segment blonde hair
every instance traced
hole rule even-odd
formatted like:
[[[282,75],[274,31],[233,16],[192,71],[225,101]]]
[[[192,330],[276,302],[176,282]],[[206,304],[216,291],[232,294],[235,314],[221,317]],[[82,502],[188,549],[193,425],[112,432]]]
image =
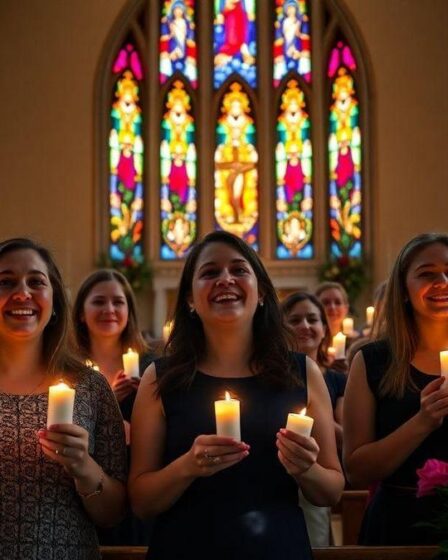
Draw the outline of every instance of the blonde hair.
[[[349,298],[347,292],[342,284],[338,282],[326,281],[319,284],[315,290],[315,295],[320,299],[321,294],[325,291],[332,289],[335,289],[339,291],[343,297],[344,303],[349,305]]]
[[[422,250],[431,245],[439,243],[448,247],[448,234],[426,233],[417,236],[410,240],[401,250],[395,262],[387,286],[384,307],[382,313],[385,317],[379,318],[380,324],[384,324],[384,330],[385,338],[389,343],[391,351],[391,362],[380,384],[380,395],[385,396],[391,396],[402,397],[407,386],[417,390],[410,376],[410,365],[418,345],[418,334],[415,321],[414,310],[409,299],[406,284],[406,278],[409,270],[415,258]]]

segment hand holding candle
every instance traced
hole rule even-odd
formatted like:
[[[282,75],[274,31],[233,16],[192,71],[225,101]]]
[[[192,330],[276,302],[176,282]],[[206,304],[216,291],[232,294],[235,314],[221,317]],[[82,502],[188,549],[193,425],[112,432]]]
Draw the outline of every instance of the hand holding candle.
[[[341,359],[345,359],[345,355],[346,337],[342,332],[338,332],[333,338],[332,346],[335,348],[335,355],[334,357],[336,360]]]
[[[306,408],[304,408],[298,414],[294,413],[289,413],[288,415],[286,429],[291,431],[299,435],[310,437],[314,420],[313,418],[306,416]]]
[[[130,348],[129,348],[127,353],[122,355],[124,370],[126,377],[131,378],[140,378],[139,371],[139,354]]]
[[[225,396],[225,400],[221,400],[215,401],[215,415],[216,419],[217,435],[222,436],[231,437],[237,441],[241,441],[240,422],[240,401],[235,399],[231,399],[230,394],[226,391]]]
[[[47,428],[55,424],[73,424],[73,410],[74,406],[75,390],[71,388],[61,381],[58,385],[50,386],[49,389],[48,403],[47,422]]]

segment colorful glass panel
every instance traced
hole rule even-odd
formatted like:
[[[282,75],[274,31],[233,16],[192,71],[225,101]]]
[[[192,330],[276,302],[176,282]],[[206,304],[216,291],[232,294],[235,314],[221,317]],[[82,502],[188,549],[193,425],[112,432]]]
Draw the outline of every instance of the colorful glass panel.
[[[169,260],[180,258],[186,254],[196,238],[197,206],[196,178],[197,166],[195,139],[195,124],[191,109],[190,98],[181,81],[176,80],[168,93],[165,105],[167,110],[163,117],[161,128],[161,135],[162,139],[160,147],[161,165],[161,229],[162,239],[160,255],[162,259]]]
[[[293,71],[303,76],[307,82],[311,82],[311,50],[309,13],[308,8],[308,4],[306,0],[276,0],[276,20],[274,25],[273,68],[273,81],[275,88],[279,85],[282,79],[288,72]]]
[[[290,80],[282,95],[279,115],[277,119],[277,144],[275,153],[276,169],[276,231],[277,237],[276,256],[281,259],[293,258],[310,259],[315,255],[312,242],[313,224],[312,158],[312,147],[310,135],[310,119],[305,109],[304,93],[300,89],[296,80]]]
[[[165,83],[175,72],[179,72],[188,79],[192,87],[196,89],[197,83],[197,53],[195,35],[195,24],[194,20],[195,12],[195,0],[164,0],[162,7],[162,13],[160,29],[160,43],[159,47],[160,59],[160,83]]]
[[[257,169],[258,155],[256,147],[256,129],[254,120],[250,115],[251,111],[249,98],[239,83],[234,82],[224,96],[216,130],[217,144],[215,152],[215,220],[217,229],[225,230],[238,235],[254,248],[258,250],[259,221],[258,200],[258,173]]]
[[[142,243],[144,198],[142,181],[143,171],[142,113],[139,103],[139,82],[143,77],[142,68],[138,54],[132,45],[128,44],[121,49],[112,67],[114,73],[119,76],[116,82],[114,97],[110,112],[109,153],[109,187],[110,241],[109,254],[111,259],[116,262],[135,261],[140,263],[143,259]]]
[[[256,69],[256,0],[214,0],[214,87],[218,88],[232,73],[236,73],[246,80],[251,87],[256,87],[257,80]]]
[[[328,141],[329,163],[329,208],[330,230],[330,253],[333,258],[346,255],[359,259],[362,255],[362,191],[361,158],[362,139],[359,120],[359,105],[352,71],[356,71],[356,61],[349,47],[340,40],[330,54],[328,75],[332,82],[331,90],[332,96],[329,118],[329,136]]]

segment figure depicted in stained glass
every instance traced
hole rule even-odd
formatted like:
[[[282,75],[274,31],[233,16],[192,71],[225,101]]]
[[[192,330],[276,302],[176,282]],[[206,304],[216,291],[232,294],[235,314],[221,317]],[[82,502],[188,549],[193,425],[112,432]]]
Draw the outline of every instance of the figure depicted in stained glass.
[[[244,92],[241,85],[235,82],[230,86],[230,92],[225,94],[221,109],[222,114],[218,121],[217,132],[217,147],[215,153],[215,215],[216,221],[220,228],[231,232],[242,237],[253,246],[257,247],[258,225],[258,194],[257,185],[258,179],[257,166],[258,156],[255,144],[255,128],[253,119],[250,115],[251,109],[248,95]]]
[[[277,257],[282,258],[289,258],[293,257],[308,258],[313,257],[313,248],[311,243],[312,229],[312,209],[313,205],[311,181],[312,177],[312,149],[310,137],[310,122],[309,117],[305,110],[304,94],[300,89],[296,80],[290,80],[281,99],[280,114],[277,121],[277,135],[278,141],[276,149],[277,211]]]
[[[329,161],[330,183],[330,215],[332,243],[332,254],[337,257],[345,253],[350,256],[357,257],[361,256],[361,179],[360,175],[361,167],[361,135],[359,125],[359,111],[358,102],[355,96],[354,81],[345,67],[340,67],[337,71],[332,90],[332,96],[333,102],[330,108]]]
[[[277,18],[275,24],[274,61],[274,85],[278,86],[283,77],[291,70],[297,72],[304,77],[307,81],[311,80],[310,40],[309,27],[309,22],[307,12],[307,4],[305,0],[277,0]]]
[[[190,98],[181,81],[176,80],[167,97],[166,106],[168,110],[164,115],[162,124],[161,161],[161,210],[162,242],[161,257],[166,259],[183,257],[190,247],[196,236],[196,150],[194,142],[195,132],[194,120],[191,114]]]
[[[256,48],[255,25],[255,0],[215,0],[214,42],[215,88],[219,87],[229,75],[237,71],[253,88],[256,84],[256,75],[255,60]]]
[[[111,238],[110,255],[113,260],[122,261],[130,257],[138,261],[142,259],[143,199],[142,177],[143,171],[143,143],[141,135],[142,124],[141,111],[139,106],[138,85],[131,70],[127,69],[123,73],[117,83],[115,95],[116,99],[112,106],[111,115],[111,128],[109,136],[110,162],[110,210]],[[124,65],[125,48],[120,53],[115,66]],[[133,50],[134,60],[133,65],[137,68],[137,53]]]
[[[169,77],[177,71],[184,75],[190,82],[193,88],[197,86],[197,60],[195,36],[194,11],[194,0],[165,0],[163,8],[163,15],[161,21],[160,46],[160,79],[161,83],[165,83]]]

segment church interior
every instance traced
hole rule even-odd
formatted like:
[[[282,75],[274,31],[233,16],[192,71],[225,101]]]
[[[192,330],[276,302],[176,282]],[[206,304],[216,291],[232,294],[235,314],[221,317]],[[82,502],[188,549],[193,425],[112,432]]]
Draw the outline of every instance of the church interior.
[[[173,87],[173,75],[163,84],[159,77],[157,17],[158,2],[125,0],[15,2],[6,0],[0,6],[2,78],[2,94],[4,101],[2,167],[3,172],[1,238],[27,235],[52,248],[63,271],[68,290],[73,294],[82,280],[110,250],[108,155],[112,107],[118,79],[111,69],[122,47],[131,44],[138,50],[143,69],[138,102],[142,111],[144,146],[142,180],[144,199],[140,253],[151,268],[151,280],[138,295],[142,325],[158,336],[172,306],[183,256],[162,254],[161,181],[161,120],[165,116],[168,89]],[[273,103],[280,115],[280,95],[272,83],[272,63],[272,53],[274,8],[270,2],[261,2],[258,9],[258,84],[253,88],[248,77],[234,74],[248,96],[255,123],[258,164],[258,248],[280,292],[302,287],[312,289],[318,282],[318,269],[332,258],[328,206],[328,174],[326,137],[331,99],[325,68],[331,50],[340,38],[348,44],[355,59],[354,94],[358,103],[361,135],[361,229],[362,259],[368,276],[358,306],[369,304],[373,288],[385,278],[399,249],[411,236],[424,231],[446,231],[448,207],[448,167],[445,151],[448,129],[447,2],[435,0],[429,6],[413,0],[352,0],[312,1],[312,30],[310,62],[312,81],[297,72],[299,88],[305,92],[305,111],[311,112],[312,172],[313,208],[312,255],[302,252],[278,258],[275,216],[276,123],[271,120]],[[197,12],[197,87],[189,82],[185,89],[193,100],[196,151],[195,192],[197,196],[194,227],[196,238],[221,225],[214,210],[214,148],[216,125],[210,122],[210,113],[219,118],[224,93],[232,84],[222,76],[219,90],[213,83],[212,3],[200,1]],[[240,175],[249,184],[252,171]],[[291,73],[278,87],[285,87]]]
[[[0,238],[29,237],[51,250],[60,268],[72,303],[83,280],[97,268],[114,267],[124,273],[135,291],[139,324],[151,341],[161,342],[170,326],[185,258],[196,242],[215,229],[232,232],[246,241],[260,255],[281,300],[299,289],[313,292],[322,280],[341,281],[348,290],[356,330],[366,326],[366,307],[372,305],[376,287],[387,279],[399,251],[412,237],[425,232],[448,233],[448,0],[240,0],[0,0],[0,59],[3,108],[0,163],[2,172]],[[333,512],[333,544],[355,544],[367,494],[365,490],[349,493]],[[144,559],[143,551],[114,552],[110,548],[104,557]],[[316,559],[359,558],[350,556],[316,551]],[[429,558],[434,551],[421,549],[412,559]],[[398,560],[400,550],[383,557]]]

